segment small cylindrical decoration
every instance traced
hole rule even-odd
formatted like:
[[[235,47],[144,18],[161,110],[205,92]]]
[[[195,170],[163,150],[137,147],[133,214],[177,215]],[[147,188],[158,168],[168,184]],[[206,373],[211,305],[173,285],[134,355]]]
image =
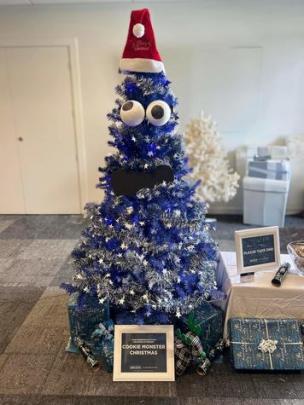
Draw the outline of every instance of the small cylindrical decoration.
[[[211,366],[211,363],[209,359],[207,357],[199,366],[197,369],[197,374],[204,376],[207,375],[208,372]]]
[[[273,279],[272,280],[272,284],[279,287],[282,283],[286,276],[290,268],[290,263],[288,263],[286,262],[280,266]]]
[[[93,368],[95,368],[99,366],[99,363],[95,358],[93,354],[91,349],[85,343],[81,338],[77,337],[76,338],[75,340],[80,352],[88,364]]]

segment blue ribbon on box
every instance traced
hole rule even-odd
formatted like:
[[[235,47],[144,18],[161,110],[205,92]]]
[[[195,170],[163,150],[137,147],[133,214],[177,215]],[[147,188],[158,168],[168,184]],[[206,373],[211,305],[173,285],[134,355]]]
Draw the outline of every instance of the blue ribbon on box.
[[[285,160],[281,161],[265,160],[267,161],[249,161],[248,166],[248,176],[253,177],[273,179],[280,180],[287,180],[290,175],[289,162]]]

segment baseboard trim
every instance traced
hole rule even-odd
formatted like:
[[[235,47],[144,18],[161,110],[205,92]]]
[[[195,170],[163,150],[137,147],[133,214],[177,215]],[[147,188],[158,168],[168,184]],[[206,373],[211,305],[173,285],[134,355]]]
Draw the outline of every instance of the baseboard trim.
[[[215,207],[211,207],[208,211],[209,216],[210,215],[214,214],[215,215],[225,214],[236,215],[242,215],[243,213],[243,209],[239,207],[234,206],[219,206]],[[303,207],[299,208],[295,208],[287,209],[286,215],[294,215],[301,214],[303,211]]]
[[[242,215],[243,211],[243,210],[238,207],[220,206],[216,207],[210,207],[208,210],[208,214],[225,214],[238,215]]]

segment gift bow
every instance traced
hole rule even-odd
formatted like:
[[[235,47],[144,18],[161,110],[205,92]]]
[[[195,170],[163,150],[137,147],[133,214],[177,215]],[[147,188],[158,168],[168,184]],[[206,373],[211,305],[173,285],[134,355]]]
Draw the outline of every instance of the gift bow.
[[[268,322],[266,318],[265,321],[265,325],[266,339],[262,339],[258,347],[258,349],[264,353],[268,353],[269,355],[270,368],[273,369],[272,353],[276,350],[278,341],[269,339]]]
[[[210,361],[206,358],[206,354],[204,351],[199,337],[192,332],[183,333],[179,330],[177,330],[175,341],[176,370],[177,375],[182,375],[194,360],[197,364],[197,372],[200,374],[206,374],[208,369],[210,365]]]
[[[113,323],[111,320],[107,321],[108,322],[98,324],[98,326],[94,331],[92,334],[92,339],[96,338],[97,337],[101,337],[104,339],[108,340],[112,340],[113,339],[113,335],[114,327]]]
[[[179,330],[177,330],[177,336],[182,342],[182,343],[190,348],[191,354],[194,358],[202,359],[206,359],[206,355],[203,349],[200,339],[197,335],[190,331],[184,334]]]
[[[262,339],[258,347],[258,349],[264,353],[268,353],[271,354],[277,349],[277,345],[278,341],[276,340],[266,339]]]

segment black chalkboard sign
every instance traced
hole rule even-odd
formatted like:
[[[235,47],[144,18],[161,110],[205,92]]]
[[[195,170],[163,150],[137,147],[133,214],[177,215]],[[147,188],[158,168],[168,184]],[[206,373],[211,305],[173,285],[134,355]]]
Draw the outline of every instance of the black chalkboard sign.
[[[167,372],[166,345],[166,333],[122,333],[121,358],[121,371],[124,372]]]
[[[135,196],[138,191],[143,188],[152,188],[160,184],[164,181],[167,183],[171,183],[174,179],[173,171],[171,167],[167,165],[161,165],[151,170],[132,170],[121,168],[115,171],[111,175],[111,181],[113,190],[116,195]]]
[[[245,238],[242,239],[243,262],[243,266],[247,267],[259,265],[267,263],[271,263],[275,262],[275,250],[274,237],[271,233],[271,235],[263,235]]]
[[[175,381],[174,355],[174,329],[173,325],[115,325],[114,332],[114,353],[113,376],[113,381]]]
[[[268,227],[252,229],[246,229],[238,231],[235,231],[235,238],[237,262],[237,269],[239,273],[250,272],[254,272],[259,270],[276,269],[280,264],[280,254],[279,231],[279,227],[276,226],[272,227]]]

